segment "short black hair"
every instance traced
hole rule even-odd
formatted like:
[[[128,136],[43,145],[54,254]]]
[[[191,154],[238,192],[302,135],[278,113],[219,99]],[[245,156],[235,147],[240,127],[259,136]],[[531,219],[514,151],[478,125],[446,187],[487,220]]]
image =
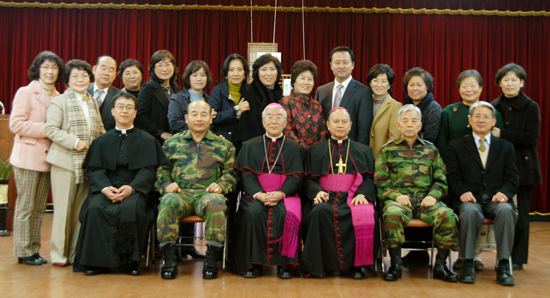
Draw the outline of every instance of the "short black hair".
[[[243,81],[243,84],[247,84],[247,79],[249,75],[250,71],[248,63],[244,57],[238,54],[234,53],[234,54],[229,55],[225,60],[222,67],[222,73],[225,80],[225,77],[227,77],[229,69],[229,65],[231,61],[237,59],[241,61],[242,62],[245,73],[245,77]]]
[[[137,98],[133,95],[129,93],[124,91],[119,91],[112,99],[112,107],[113,109],[116,105],[116,101],[120,98],[122,98],[131,99],[134,103],[134,108],[137,109]]]
[[[527,80],[527,75],[525,71],[521,66],[514,63],[509,63],[501,68],[497,73],[495,79],[495,84],[500,87],[500,82],[504,76],[506,76],[507,73],[511,71],[515,73],[518,77],[519,79],[524,81],[524,84]],[[520,90],[521,91],[523,90],[523,86]]]
[[[391,93],[393,90],[393,85],[395,78],[395,74],[393,70],[389,65],[385,64],[377,64],[370,68],[370,69],[367,76],[367,85],[370,86],[371,81],[376,78],[381,74],[386,74],[390,87],[387,93]]]
[[[291,84],[293,87],[297,77],[302,73],[309,70],[312,74],[314,79],[314,82],[316,82],[318,75],[318,70],[315,64],[312,62],[308,60],[298,60],[293,66],[291,70]]]
[[[62,59],[54,53],[50,51],[43,51],[36,56],[33,62],[28,70],[28,76],[31,81],[39,79],[40,75],[40,66],[46,61],[50,61],[56,63],[59,69],[58,76],[55,85],[63,80],[64,70],[64,63]]]
[[[70,78],[71,73],[73,69],[77,69],[86,71],[90,77],[90,81],[94,80],[94,76],[92,70],[92,66],[87,62],[83,60],[77,59],[73,59],[68,62],[65,66],[64,79],[66,84],[68,85]]]
[[[430,73],[423,69],[419,67],[414,67],[405,73],[402,84],[404,90],[408,95],[407,87],[409,82],[412,77],[417,76],[421,77],[428,88],[428,92],[433,92],[434,83],[434,79],[432,75]]]
[[[469,69],[460,73],[457,79],[457,84],[456,82],[457,89],[460,89],[460,84],[461,86],[462,81],[469,77],[471,77],[475,78],[479,85],[479,86],[483,86],[484,84],[484,82],[482,78],[480,73],[477,70],[473,69]]]
[[[332,62],[332,57],[335,52],[339,52],[343,51],[348,52],[351,58],[352,62],[354,62],[355,56],[354,58],[354,53],[349,47],[345,46],[337,46],[339,47],[335,47],[330,53],[330,62]]]
[[[203,68],[207,76],[207,82],[204,88],[204,89],[208,88],[211,84],[213,79],[212,80],[212,75],[208,65],[207,64],[207,63],[201,60],[194,60],[188,64],[182,76],[182,79],[185,87],[189,89],[191,88],[190,80],[190,76],[194,73],[198,71],[202,68]]]
[[[256,81],[260,81],[259,76],[259,70],[262,66],[271,62],[275,64],[277,71],[277,76],[275,84],[278,84],[282,75],[282,65],[278,58],[268,53],[259,57],[254,61],[253,68],[253,80]]]
[[[136,66],[138,68],[142,75],[144,74],[144,68],[142,64],[137,60],[133,59],[127,59],[120,64],[118,74],[118,75],[121,80],[125,69],[132,66]]]
[[[161,62],[164,58],[168,57],[174,68],[174,72],[170,80],[170,86],[175,92],[179,92],[179,88],[177,82],[177,76],[179,69],[176,61],[172,53],[167,50],[157,50],[151,57],[149,67],[150,78],[162,84],[163,83],[158,77],[155,72],[155,65],[159,62]]]

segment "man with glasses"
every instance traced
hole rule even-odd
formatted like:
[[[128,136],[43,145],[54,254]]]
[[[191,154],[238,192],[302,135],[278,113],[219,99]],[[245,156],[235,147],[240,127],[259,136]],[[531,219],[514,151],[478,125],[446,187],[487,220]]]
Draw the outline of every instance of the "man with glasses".
[[[88,92],[91,95],[96,99],[106,131],[113,129],[115,125],[115,121],[111,113],[112,101],[113,97],[120,91],[118,88],[112,86],[117,74],[117,66],[116,62],[112,57],[103,55],[98,57],[95,64],[92,69],[95,81],[91,83]]]
[[[81,230],[78,242],[74,266],[75,272],[83,271],[88,275],[122,271],[132,275],[140,275],[139,265],[150,227],[154,218],[153,206],[149,195],[156,177],[156,168],[168,161],[164,155],[160,146],[153,136],[134,127],[133,123],[137,113],[136,109],[137,99],[132,95],[121,91],[113,98],[111,111],[116,124],[115,128],[100,136],[92,143],[83,165],[86,171],[90,185],[90,192],[80,212]]]

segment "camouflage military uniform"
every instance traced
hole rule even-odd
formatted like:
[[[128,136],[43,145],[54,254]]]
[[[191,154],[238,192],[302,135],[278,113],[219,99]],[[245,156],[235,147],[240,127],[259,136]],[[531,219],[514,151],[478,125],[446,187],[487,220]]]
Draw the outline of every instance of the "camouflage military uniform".
[[[438,247],[448,249],[453,243],[457,235],[457,218],[453,211],[442,202],[447,192],[448,188],[442,160],[435,146],[431,143],[422,139],[417,139],[412,147],[404,140],[390,142],[383,146],[376,159],[374,181],[378,189],[378,197],[385,202],[383,213],[384,231],[388,247],[399,247],[404,241],[404,226],[413,218],[419,218],[434,227],[434,238]],[[423,199],[429,195],[433,197],[438,201],[433,207],[425,208],[420,206]],[[395,200],[401,195],[408,195],[413,208],[403,205]]]
[[[205,236],[207,240],[213,240],[223,243],[225,238],[226,229],[225,222],[225,216],[227,208],[224,195],[234,190],[237,180],[237,175],[233,167],[235,159],[235,148],[230,142],[217,136],[209,130],[201,142],[196,143],[189,131],[185,131],[165,141],[163,149],[170,162],[160,167],[157,171],[157,179],[155,186],[162,196],[158,207],[157,230],[159,243],[178,240],[179,221],[183,218],[195,214],[205,219]],[[207,193],[206,188],[214,181],[221,187],[223,194],[213,193]],[[181,193],[166,193],[166,187],[174,182],[178,183]]]

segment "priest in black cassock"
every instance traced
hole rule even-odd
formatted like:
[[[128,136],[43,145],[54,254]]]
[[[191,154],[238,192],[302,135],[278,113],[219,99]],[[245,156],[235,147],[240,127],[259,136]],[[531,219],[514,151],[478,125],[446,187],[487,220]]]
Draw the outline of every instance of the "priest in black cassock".
[[[304,194],[307,198],[304,204],[303,230],[304,234],[304,246],[301,263],[302,269],[307,276],[323,278],[327,275],[327,271],[336,272],[343,271],[350,277],[354,279],[361,279],[365,277],[361,267],[373,264],[373,252],[375,221],[373,203],[376,197],[376,193],[372,178],[374,167],[374,158],[371,148],[349,139],[348,135],[352,125],[349,114],[346,109],[340,107],[332,110],[329,115],[327,126],[331,134],[331,138],[308,148],[308,177],[304,185]]]
[[[79,218],[82,225],[78,241],[74,266],[74,272],[85,272],[87,276],[112,271],[123,271],[131,275],[140,275],[139,264],[145,247],[148,232],[154,219],[154,208],[149,196],[156,178],[156,168],[160,165],[168,162],[159,144],[154,137],[141,130],[134,128],[133,123],[137,112],[136,107],[137,99],[129,93],[121,92],[113,98],[113,106],[111,111],[116,122],[116,127],[95,140],[91,146],[83,164],[90,183],[90,192],[82,207]]]
[[[288,279],[293,278],[292,267],[299,265],[299,253],[301,246],[299,234],[302,215],[300,199],[297,194],[301,187],[305,176],[304,166],[305,158],[305,151],[302,146],[283,135],[283,130],[286,126],[287,115],[284,108],[280,104],[272,103],[266,107],[262,113],[262,122],[267,134],[245,141],[235,163],[235,168],[240,171],[244,194],[241,198],[234,225],[232,247],[235,264],[234,272],[248,278],[255,278],[263,274],[263,266],[278,266],[277,274],[279,278]]]

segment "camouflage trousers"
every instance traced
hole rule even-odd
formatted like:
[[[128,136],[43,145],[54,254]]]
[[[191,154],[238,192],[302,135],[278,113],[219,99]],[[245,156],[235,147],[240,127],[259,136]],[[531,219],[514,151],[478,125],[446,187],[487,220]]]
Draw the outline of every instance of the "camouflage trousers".
[[[177,240],[179,232],[179,223],[181,219],[191,215],[197,215],[205,219],[205,238],[223,243],[225,239],[226,229],[226,209],[227,211],[226,198],[221,194],[207,193],[203,190],[195,191],[182,190],[182,193],[170,193],[163,195],[160,199],[158,208],[157,227],[157,238],[160,243]]]
[[[387,247],[394,247],[401,246],[405,240],[404,233],[404,227],[409,223],[412,218],[417,218],[427,223],[434,228],[434,240],[437,247],[444,249],[449,249],[454,242],[458,235],[457,218],[453,210],[447,207],[445,203],[437,202],[434,206],[427,208],[423,208],[418,204],[412,208],[401,204],[395,201],[386,200],[383,213],[385,243]]]

